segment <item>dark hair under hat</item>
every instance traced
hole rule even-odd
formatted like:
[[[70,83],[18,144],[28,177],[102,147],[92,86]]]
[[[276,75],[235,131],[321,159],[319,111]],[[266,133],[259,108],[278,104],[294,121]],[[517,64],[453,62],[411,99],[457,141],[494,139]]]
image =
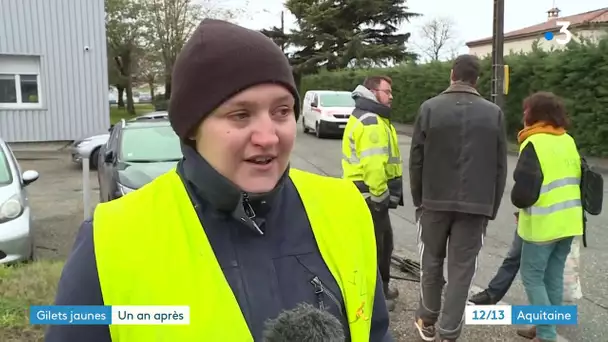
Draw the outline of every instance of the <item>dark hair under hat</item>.
[[[299,115],[299,97],[289,61],[279,47],[270,39],[261,33],[224,21],[212,19],[204,19],[179,54],[173,68],[172,79],[172,88],[168,111],[171,124],[177,135],[183,140],[188,139],[194,128],[215,109],[230,97],[251,86],[264,83],[276,83],[285,86],[295,97],[296,109],[296,120]]]

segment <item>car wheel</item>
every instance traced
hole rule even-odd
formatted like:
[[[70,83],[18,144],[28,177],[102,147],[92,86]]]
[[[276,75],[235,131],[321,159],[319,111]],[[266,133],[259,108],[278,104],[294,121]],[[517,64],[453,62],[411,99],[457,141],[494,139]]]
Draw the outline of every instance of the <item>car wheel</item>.
[[[323,132],[321,132],[320,124],[318,121],[315,126],[315,133],[316,137],[320,139],[324,138],[324,136]]]
[[[302,120],[303,132],[305,133],[309,133],[310,131],[310,129],[306,126],[305,122],[305,118],[306,117],[302,116]]]
[[[97,170],[98,165],[99,153],[100,148],[99,147],[92,151],[89,161],[90,169],[93,170]]]

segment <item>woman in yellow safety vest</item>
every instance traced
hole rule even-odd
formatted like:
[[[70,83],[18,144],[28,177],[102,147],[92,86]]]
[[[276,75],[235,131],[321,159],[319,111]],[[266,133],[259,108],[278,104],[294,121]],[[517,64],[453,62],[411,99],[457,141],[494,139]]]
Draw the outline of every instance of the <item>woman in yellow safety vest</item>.
[[[520,272],[530,305],[549,306],[562,305],[564,267],[574,237],[583,235],[583,217],[580,188],[581,168],[580,158],[575,141],[566,131],[568,120],[564,104],[556,95],[546,92],[538,92],[524,100],[524,129],[519,132],[520,153],[514,175],[515,184],[511,193],[512,203],[519,208],[518,233],[523,241]],[[538,325],[527,332],[522,331],[518,333],[530,336],[536,335],[535,341],[557,341],[556,325]]]
[[[65,266],[56,299],[57,305],[164,306],[189,306],[189,324],[167,325],[124,325],[114,317],[110,326],[80,325],[54,325],[49,328],[45,341],[182,342],[207,341],[211,342],[286,341],[390,341],[388,313],[378,275],[373,221],[365,200],[352,182],[289,168],[290,156],[295,142],[300,100],[288,60],[278,46],[263,34],[223,21],[206,19],[199,26],[180,53],[173,68],[169,120],[182,145],[183,157],[174,170],[160,176],[143,187],[120,198],[97,206],[93,218],[82,225],[76,244]],[[334,320],[314,321],[315,317],[329,317]],[[302,303],[314,306],[307,314]],[[180,315],[169,315],[170,319],[180,321]]]

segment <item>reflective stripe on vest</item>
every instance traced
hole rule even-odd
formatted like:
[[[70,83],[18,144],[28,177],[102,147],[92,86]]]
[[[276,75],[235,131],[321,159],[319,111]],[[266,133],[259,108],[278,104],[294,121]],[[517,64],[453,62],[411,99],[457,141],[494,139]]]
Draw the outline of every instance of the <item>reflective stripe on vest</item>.
[[[386,127],[384,123],[379,120],[378,115],[373,113],[366,113],[357,119],[357,123],[348,134],[349,141],[350,157],[343,155],[343,159],[350,164],[357,164],[361,162],[361,159],[372,156],[381,155],[388,155],[388,164],[401,164],[402,162],[399,154],[392,152],[392,133],[390,127]],[[387,134],[388,140],[388,146],[382,147],[376,147],[365,149],[357,153],[355,140],[354,139],[354,131],[357,125],[361,124],[365,126],[377,124],[378,125],[382,125]]]
[[[568,134],[558,135],[539,133],[529,137],[521,144],[520,153],[528,143],[532,143],[537,154],[543,174],[543,181],[538,200],[529,208],[521,209],[518,224],[518,233],[524,240],[534,242],[545,242],[565,237],[582,235],[582,207],[580,195],[580,158],[574,141]]]
[[[393,195],[394,192],[397,191],[401,193],[403,185],[402,177],[397,177],[388,180],[387,183],[388,191],[384,192],[381,196],[374,196],[371,194],[369,186],[363,181],[354,181],[355,184],[360,191],[364,198],[371,197],[378,201],[381,201],[385,199],[390,196],[390,200],[397,203],[400,199],[400,197]]]
[[[110,325],[110,332],[113,342],[186,341],[254,341],[236,299],[215,256],[186,190],[178,174],[173,169],[140,189],[114,201],[98,204],[94,214],[94,248],[104,305],[190,305],[190,325]],[[371,215],[363,198],[351,182],[291,169],[290,176],[302,200],[322,257],[339,286],[343,297],[352,342],[369,342],[377,272],[375,237]]]
[[[581,199],[571,199],[556,203],[546,207],[532,206],[532,207],[524,209],[528,215],[545,215],[553,213],[562,210],[581,206],[582,204]],[[540,191],[540,195],[548,193],[552,190],[562,187],[574,185],[579,186],[580,184],[580,178],[572,177],[564,177],[564,178],[553,181],[552,182],[542,186]]]

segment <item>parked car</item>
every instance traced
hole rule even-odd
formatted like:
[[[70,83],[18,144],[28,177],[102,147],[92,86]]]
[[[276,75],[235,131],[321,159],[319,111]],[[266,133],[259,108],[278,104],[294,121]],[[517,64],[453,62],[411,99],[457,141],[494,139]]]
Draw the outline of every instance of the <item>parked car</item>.
[[[98,177],[100,197],[101,202],[111,201],[138,189],[153,180],[157,177],[175,167],[177,162],[182,158],[182,154],[179,137],[175,134],[166,116],[150,117],[150,113],[146,119],[141,117],[128,121],[122,121],[113,127],[109,140],[101,149],[98,164]]]
[[[139,99],[139,103],[150,103],[152,102],[152,98],[151,94],[147,93],[141,93],[138,98]]]
[[[74,163],[81,164],[84,158],[89,158],[89,164],[91,169],[96,169],[98,165],[98,156],[101,146],[105,144],[109,138],[110,134],[108,133],[103,133],[95,135],[76,140],[73,142],[70,148],[71,152],[72,160]]]
[[[149,119],[168,119],[168,112],[163,110],[164,111],[156,111],[152,112],[142,115],[138,116],[131,120],[132,121],[144,120]]]
[[[313,130],[318,138],[322,138],[329,135],[338,134],[342,135],[347,122],[355,107],[355,103],[351,93],[347,91],[317,90],[305,92],[302,108],[302,123],[305,134]]]
[[[85,157],[89,159],[90,167],[92,170],[97,169],[99,161],[99,153],[102,146],[106,144],[110,136],[110,133],[104,133],[96,135],[90,136],[74,141],[71,146],[72,161],[78,164],[80,164]],[[156,119],[161,118],[167,118],[168,113],[165,111],[157,111],[138,116],[133,119],[134,120]],[[112,128],[111,126],[108,132],[111,132]]]
[[[26,187],[35,181],[39,178],[38,172],[32,170],[28,170],[22,173],[16,158],[8,145],[0,138],[0,264],[10,264],[25,261],[33,260],[34,256],[34,243],[32,227],[32,221]]]

